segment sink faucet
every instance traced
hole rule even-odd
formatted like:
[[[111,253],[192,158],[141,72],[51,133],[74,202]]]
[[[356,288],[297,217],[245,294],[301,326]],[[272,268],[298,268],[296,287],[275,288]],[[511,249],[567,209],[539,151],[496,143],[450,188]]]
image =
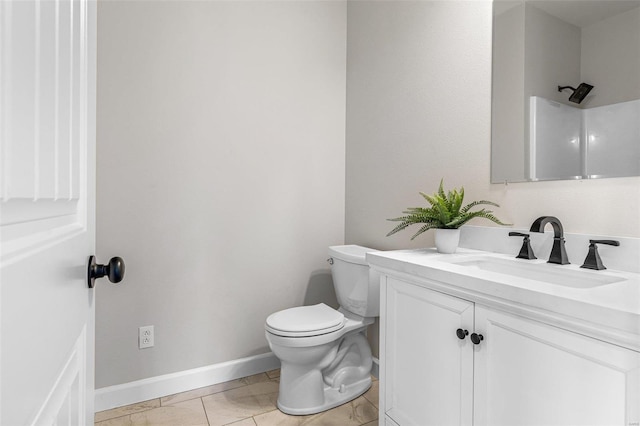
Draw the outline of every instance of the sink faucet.
[[[544,232],[544,228],[549,222],[553,226],[554,234],[554,241],[548,263],[562,264],[569,264],[569,263],[565,247],[565,243],[562,224],[558,218],[551,216],[542,216],[535,220],[530,228],[530,232],[536,232],[540,233]]]

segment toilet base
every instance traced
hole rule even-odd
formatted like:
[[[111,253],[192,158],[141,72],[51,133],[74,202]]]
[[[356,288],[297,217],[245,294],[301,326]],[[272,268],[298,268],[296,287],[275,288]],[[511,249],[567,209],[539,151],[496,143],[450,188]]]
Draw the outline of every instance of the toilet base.
[[[290,408],[285,406],[280,403],[280,399],[278,399],[277,404],[278,409],[284,413],[292,415],[307,415],[319,413],[346,403],[357,398],[366,392],[371,386],[371,378],[367,377],[350,385],[342,385],[341,388],[332,388],[325,385],[324,392],[324,404],[313,407],[306,407],[302,409],[298,408]]]

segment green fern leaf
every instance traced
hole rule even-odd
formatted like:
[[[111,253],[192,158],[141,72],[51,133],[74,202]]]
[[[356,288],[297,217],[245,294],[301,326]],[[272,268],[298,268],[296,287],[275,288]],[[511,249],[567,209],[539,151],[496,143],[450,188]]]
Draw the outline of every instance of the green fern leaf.
[[[414,240],[416,237],[430,229],[433,229],[438,228],[437,224],[431,223],[427,223],[418,230],[411,238],[411,240]]]
[[[499,205],[493,202],[484,200],[479,200],[481,201],[474,201],[471,203],[462,208],[460,212],[465,213],[468,211],[472,208],[478,205],[489,205],[497,207],[499,207]]]

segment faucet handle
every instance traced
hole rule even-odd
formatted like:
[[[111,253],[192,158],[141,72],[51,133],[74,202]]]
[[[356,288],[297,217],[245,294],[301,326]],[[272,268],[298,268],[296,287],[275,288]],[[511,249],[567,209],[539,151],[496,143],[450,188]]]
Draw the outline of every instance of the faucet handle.
[[[515,236],[524,237],[522,246],[519,253],[516,257],[517,258],[532,260],[533,259],[537,259],[533,252],[532,248],[530,244],[530,235],[528,234],[517,232],[509,232],[508,236]]]
[[[620,242],[616,240],[589,240],[590,245],[593,244],[603,244],[615,246],[620,246]]]
[[[527,238],[531,235],[529,234],[517,232],[511,231],[513,232],[509,232],[508,236],[516,236],[527,237]]]
[[[597,270],[602,270],[606,269],[602,262],[601,258],[598,252],[596,244],[603,244],[615,246],[619,246],[620,245],[619,241],[615,240],[589,240],[589,250],[584,262],[584,264],[580,267],[583,268]]]

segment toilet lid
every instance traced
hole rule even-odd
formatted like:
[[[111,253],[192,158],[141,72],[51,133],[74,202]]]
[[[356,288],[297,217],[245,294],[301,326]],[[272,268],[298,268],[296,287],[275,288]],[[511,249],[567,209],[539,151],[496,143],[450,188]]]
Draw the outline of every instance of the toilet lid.
[[[329,333],[340,329],[344,327],[345,319],[342,313],[322,303],[316,305],[291,308],[271,314],[266,321],[266,329],[270,332],[277,335],[288,337],[305,337]]]

